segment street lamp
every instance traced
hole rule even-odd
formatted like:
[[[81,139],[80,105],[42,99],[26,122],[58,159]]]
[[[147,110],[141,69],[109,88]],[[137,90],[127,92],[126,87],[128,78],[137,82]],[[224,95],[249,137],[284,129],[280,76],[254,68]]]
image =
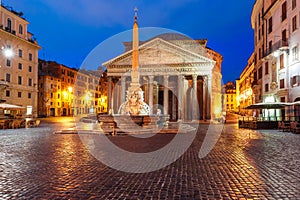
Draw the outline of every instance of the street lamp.
[[[2,48],[2,52],[4,56],[4,57],[8,58],[12,58],[14,55],[14,54],[13,50],[9,47],[2,47],[1,50]]]

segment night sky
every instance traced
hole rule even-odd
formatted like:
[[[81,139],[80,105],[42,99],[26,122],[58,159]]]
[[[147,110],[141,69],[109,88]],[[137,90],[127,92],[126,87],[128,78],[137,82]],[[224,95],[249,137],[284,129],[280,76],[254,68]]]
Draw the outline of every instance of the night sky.
[[[33,33],[42,48],[39,53],[39,57],[46,60],[53,60],[70,67],[79,68],[87,55],[100,43],[117,34],[131,29],[133,23],[134,7],[137,6],[139,10],[138,14],[140,27],[161,27],[177,31],[186,35],[194,39],[208,39],[207,46],[220,53],[224,58],[222,67],[223,81],[225,82],[237,79],[245,66],[253,50],[253,31],[251,27],[251,13],[255,0],[243,0],[239,1],[233,0],[153,0],[149,1],[143,0],[128,0],[124,1],[116,0],[8,0],[1,0],[4,5],[13,7],[17,11],[22,11],[26,20],[30,21],[29,31]]]

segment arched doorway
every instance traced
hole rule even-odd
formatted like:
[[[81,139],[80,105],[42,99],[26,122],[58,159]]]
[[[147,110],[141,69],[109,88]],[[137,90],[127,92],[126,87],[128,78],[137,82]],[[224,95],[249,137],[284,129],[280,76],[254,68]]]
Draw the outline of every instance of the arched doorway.
[[[50,116],[55,116],[55,108],[50,108]]]

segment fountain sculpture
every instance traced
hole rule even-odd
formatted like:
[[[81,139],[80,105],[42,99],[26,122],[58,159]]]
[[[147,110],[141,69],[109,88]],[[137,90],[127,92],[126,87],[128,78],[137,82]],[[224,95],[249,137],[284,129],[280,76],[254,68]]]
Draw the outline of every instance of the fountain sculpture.
[[[143,91],[140,86],[139,81],[139,42],[138,35],[137,12],[137,8],[135,8],[135,12],[133,30],[132,55],[132,60],[131,81],[130,85],[126,93],[126,102],[122,103],[120,107],[117,115],[99,115],[98,120],[101,124],[101,128],[106,132],[111,132],[115,133],[117,128],[119,129],[131,132],[132,131],[137,131],[141,132],[156,129],[158,126],[158,122],[165,125],[168,119],[168,115],[150,115],[151,108],[144,102]]]

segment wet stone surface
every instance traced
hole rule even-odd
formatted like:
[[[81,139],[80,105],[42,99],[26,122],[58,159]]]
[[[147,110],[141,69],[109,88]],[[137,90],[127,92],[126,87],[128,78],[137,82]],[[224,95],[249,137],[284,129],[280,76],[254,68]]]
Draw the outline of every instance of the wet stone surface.
[[[201,125],[196,137],[189,149],[174,163],[160,170],[152,172],[139,174],[121,172],[108,167],[93,157],[82,143],[78,134],[52,134],[56,130],[73,127],[71,122],[48,122],[42,122],[39,128],[10,130],[0,130],[0,199],[160,199],[299,199],[300,177],[300,134],[284,133],[273,130],[265,131],[256,131],[237,128],[236,124],[225,124],[222,134],[214,148],[206,157],[199,159],[198,154],[208,125]],[[107,136],[116,144],[131,151],[138,152],[144,151],[148,152],[161,147],[173,139],[171,134],[162,134],[137,145],[137,140],[133,140],[128,136]],[[150,144],[155,141],[155,145]]]

